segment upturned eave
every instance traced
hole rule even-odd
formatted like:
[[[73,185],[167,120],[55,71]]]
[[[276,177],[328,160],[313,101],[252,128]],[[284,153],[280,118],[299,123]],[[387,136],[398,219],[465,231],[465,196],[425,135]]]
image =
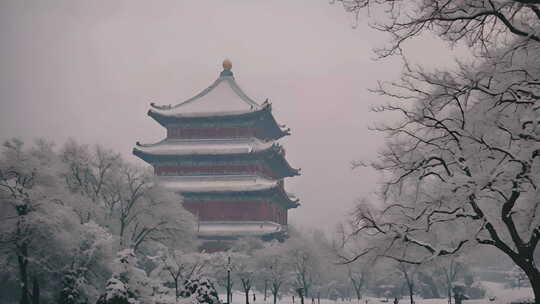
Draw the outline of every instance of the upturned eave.
[[[217,150],[210,153],[176,154],[161,154],[149,151],[144,149],[144,145],[137,143],[133,150],[133,154],[148,163],[153,165],[165,162],[177,162],[197,160],[220,161],[224,161],[236,159],[246,159],[261,160],[267,162],[270,168],[272,168],[278,172],[280,177],[291,177],[300,175],[301,170],[291,167],[286,159],[283,147],[276,143],[272,144],[265,148],[259,150],[253,149],[249,151],[238,153],[231,150],[228,151],[224,150],[221,151]]]

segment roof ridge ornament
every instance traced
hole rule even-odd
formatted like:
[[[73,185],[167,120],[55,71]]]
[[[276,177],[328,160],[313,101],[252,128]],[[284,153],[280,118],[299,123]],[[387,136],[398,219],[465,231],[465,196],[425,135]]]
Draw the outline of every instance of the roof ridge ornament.
[[[222,64],[223,68],[223,70],[220,74],[220,77],[227,76],[233,76],[233,74],[231,70],[232,68],[232,64],[231,60],[227,59],[225,59]]]

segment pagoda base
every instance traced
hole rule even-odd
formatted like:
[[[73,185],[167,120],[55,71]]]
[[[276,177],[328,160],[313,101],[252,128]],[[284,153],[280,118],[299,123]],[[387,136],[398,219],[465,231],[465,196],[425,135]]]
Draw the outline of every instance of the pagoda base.
[[[287,226],[271,221],[199,221],[197,229],[197,235],[199,239],[206,240],[236,240],[245,237],[254,237],[266,240],[284,238],[287,233]]]
[[[288,234],[287,226],[279,224],[275,222],[267,221],[201,221],[198,225],[198,231],[197,235],[201,243],[199,250],[209,253],[224,251],[234,248],[237,241],[243,238],[250,237],[258,238],[264,241],[276,240],[282,242],[287,238]]]

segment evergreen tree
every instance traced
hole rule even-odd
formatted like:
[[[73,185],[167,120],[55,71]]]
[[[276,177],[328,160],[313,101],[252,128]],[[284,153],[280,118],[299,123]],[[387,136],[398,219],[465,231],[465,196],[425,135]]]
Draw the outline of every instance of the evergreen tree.
[[[86,302],[80,294],[78,281],[79,283],[77,272],[73,269],[68,269],[65,273],[62,279],[60,294],[58,300],[58,304],[80,304]]]

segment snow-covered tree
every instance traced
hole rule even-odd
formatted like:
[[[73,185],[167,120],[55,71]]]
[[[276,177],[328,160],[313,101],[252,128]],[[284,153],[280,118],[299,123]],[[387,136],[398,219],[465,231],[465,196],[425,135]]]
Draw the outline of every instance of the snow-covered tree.
[[[69,260],[79,247],[78,237],[84,230],[71,206],[74,200],[81,198],[71,194],[65,187],[61,176],[62,166],[53,150],[53,144],[40,140],[31,147],[26,148],[20,140],[13,139],[5,142],[0,159],[0,213],[2,217],[0,221],[0,249],[4,258],[0,259],[0,270],[17,274],[20,288],[20,303],[25,304],[30,302],[30,296],[36,301],[38,296],[48,299],[55,297],[57,292],[51,293],[60,280],[56,280],[66,264],[66,256]],[[30,289],[31,280],[35,284],[33,293]]]
[[[61,284],[60,289],[60,293],[58,299],[58,304],[77,304],[84,303],[84,300],[81,294],[79,286],[81,285],[80,278],[79,274],[73,269],[67,269],[63,275]]]
[[[230,249],[234,252],[242,253],[243,254],[252,255],[255,250],[261,249],[265,246],[264,245],[263,241],[259,238],[255,237],[243,237],[236,241],[234,247]]]
[[[346,265],[347,271],[347,275],[350,281],[350,283],[354,290],[358,303],[360,303],[361,298],[362,300],[363,291],[366,287],[367,283],[368,271],[364,265],[359,265],[356,263],[351,263]]]
[[[350,227],[343,224],[339,224],[336,229],[335,238],[332,245],[332,249],[334,256],[336,256],[339,263],[343,265],[347,275],[347,277],[355,293],[358,303],[361,300],[363,291],[367,286],[368,275],[373,269],[377,262],[377,256],[370,249],[365,238],[358,234],[354,235],[350,232]]]
[[[128,304],[151,303],[152,289],[151,282],[144,270],[140,269],[137,265],[136,255],[132,249],[123,249],[117,253],[117,257],[114,261],[114,270],[112,276],[107,282],[105,291],[98,300],[97,304]]]
[[[239,256],[235,264],[234,273],[240,282],[240,284],[245,296],[245,303],[249,304],[249,293],[252,289],[256,277],[256,273],[258,270],[256,266],[255,261],[252,257],[245,255],[243,256]]]
[[[257,259],[257,264],[260,270],[268,280],[268,285],[273,297],[273,303],[277,304],[277,300],[280,293],[283,289],[285,284],[287,284],[291,279],[293,275],[291,268],[290,259],[287,255],[286,249],[282,244],[276,243],[272,243],[266,247],[255,252],[254,255]]]
[[[70,263],[64,267],[63,280],[63,284],[69,284],[73,283],[72,288],[77,290],[86,301],[91,302],[95,301],[103,288],[105,279],[109,276],[111,271],[110,263],[114,256],[114,237],[105,229],[92,220],[81,225],[81,230],[78,234],[78,245],[72,255]]]
[[[403,285],[406,286],[407,290],[409,296],[410,304],[414,304],[414,294],[416,282],[416,275],[419,267],[418,265],[410,264],[403,262],[397,262],[396,268],[397,272],[401,277],[404,283]]]
[[[185,288],[181,295],[188,299],[187,303],[192,304],[221,304],[217,292],[212,281],[206,277],[202,277],[189,280],[185,282]]]
[[[104,286],[104,282],[110,275],[111,270],[110,265],[113,255],[113,236],[95,222],[91,221],[80,226],[80,231],[77,232],[78,244],[70,255],[65,255],[65,265],[61,273],[60,291],[57,300],[60,303],[82,303],[93,302],[96,300]]]
[[[438,264],[438,268],[444,279],[448,301],[449,304],[451,304],[453,286],[455,282],[458,278],[458,275],[464,270],[464,266],[459,260],[454,257],[448,257],[450,258],[443,259],[436,264]]]
[[[540,42],[540,35],[537,27],[540,22],[539,0],[500,0],[486,1],[468,0],[456,1],[434,0],[331,0],[331,2],[342,4],[346,10],[358,18],[363,10],[370,10],[375,20],[369,20],[372,27],[392,37],[387,46],[376,50],[377,56],[382,57],[403,53],[406,42],[427,32],[431,32],[448,42],[452,46],[461,43],[484,52],[493,50],[507,43],[509,39],[515,38],[535,43]]]
[[[151,277],[157,278],[162,281],[171,284],[174,288],[174,294],[177,300],[181,293],[185,288],[184,283],[196,279],[204,277],[210,269],[208,264],[210,257],[207,253],[191,252],[187,253],[181,250],[164,250],[159,252],[157,256],[152,258],[157,263],[157,267],[150,272]]]
[[[59,153],[61,161],[66,165],[63,174],[67,186],[72,192],[90,199],[92,203],[81,202],[74,208],[83,223],[91,219],[109,228],[113,234],[117,235],[121,247],[132,247],[137,251],[146,243],[153,241],[161,242],[172,248],[185,248],[193,246],[193,234],[194,221],[193,216],[181,206],[181,197],[160,187],[155,182],[152,172],[145,168],[141,168],[127,162],[117,153],[101,146],[92,147],[79,144],[74,140],[68,140]]]
[[[389,103],[373,109],[378,112],[401,115],[397,123],[374,126],[389,137],[376,162],[356,164],[366,165],[382,173],[383,183],[380,193],[381,206],[360,205],[355,214],[356,233],[375,234],[379,241],[379,254],[402,262],[418,264],[438,257],[452,255],[477,244],[495,247],[505,254],[526,273],[535,293],[536,303],[540,303],[540,272],[533,256],[540,239],[539,205],[540,159],[539,141],[540,101],[540,2],[512,0],[490,1],[464,1],[342,0],[348,10],[356,13],[367,7],[389,13],[375,23],[377,28],[391,35],[390,45],[379,53],[381,57],[402,52],[405,42],[428,30],[453,44],[465,43],[476,56],[471,63],[461,63],[452,71],[429,71],[406,63],[400,81],[381,84],[375,92],[387,97]],[[404,257],[403,250],[411,245],[423,250]]]
[[[19,303],[28,303],[33,300],[56,301],[64,303],[79,303],[94,302],[104,290],[106,280],[112,274],[110,265],[114,255],[114,246],[117,240],[124,239],[132,247],[136,249],[151,243],[156,246],[162,243],[173,248],[193,248],[193,217],[180,205],[179,197],[160,188],[151,181],[144,185],[144,192],[130,191],[129,186],[136,186],[136,181],[121,180],[122,174],[121,168],[134,168],[109,151],[99,148],[92,154],[82,146],[71,146],[77,151],[69,154],[65,146],[60,154],[54,150],[53,144],[39,139],[34,145],[27,147],[19,140],[14,139],[5,142],[0,157],[0,275],[4,283],[0,287],[0,302],[14,300],[13,293],[20,289]],[[123,238],[118,235],[119,228],[117,216],[121,205],[129,200],[129,198],[115,205],[105,205],[105,195],[115,184],[124,188],[115,189],[127,197],[128,192],[137,197],[128,215]],[[107,285],[108,290],[115,289],[122,280],[114,277]],[[89,162],[85,163],[85,152],[88,152]]]
[[[155,181],[151,172],[146,169],[137,167],[127,163],[121,163],[118,170],[111,179],[111,181],[105,184],[102,197],[105,204],[111,210],[108,225],[119,237],[120,247],[125,248],[129,247],[138,250],[146,241],[158,241],[172,248],[188,247],[193,245],[195,224],[193,216],[181,206],[181,197],[174,193],[160,187]]]
[[[412,108],[402,103],[383,106],[380,111],[400,111],[405,119],[396,126],[384,126],[379,129],[394,135],[388,142],[378,161],[369,165],[383,172],[388,177],[380,194],[385,205],[380,211],[365,205],[358,207],[355,218],[358,229],[377,233],[388,241],[399,240],[391,249],[402,250],[404,244],[412,244],[426,251],[420,258],[405,260],[418,264],[429,258],[454,254],[469,245],[479,244],[493,246],[506,254],[527,273],[532,285],[540,286],[540,274],[534,261],[533,253],[540,239],[539,202],[535,199],[539,194],[537,187],[540,177],[537,140],[540,129],[537,123],[540,112],[535,104],[537,85],[534,80],[540,73],[534,67],[540,67],[538,57],[528,56],[522,52],[539,51],[536,45],[514,53],[520,57],[499,58],[474,69],[464,66],[456,73],[429,73],[420,71],[404,73],[404,84],[394,89],[381,87],[381,93],[416,101]],[[426,93],[425,84],[429,84],[434,87]],[[387,250],[387,255],[397,258]],[[540,297],[540,287],[536,291]]]
[[[285,245],[287,252],[288,262],[291,266],[294,277],[292,281],[295,290],[301,290],[303,294],[299,294],[300,298],[309,297],[312,285],[319,274],[321,261],[316,246],[306,237],[297,236],[286,241]]]
[[[227,270],[233,269],[229,262],[234,263],[236,253],[228,252],[215,252],[210,255],[210,259],[208,263],[208,267],[210,267],[210,271],[215,282],[221,289],[227,290]],[[231,289],[234,281],[231,278]],[[225,302],[229,302],[228,300]]]
[[[73,139],[69,139],[63,146],[59,153],[62,161],[66,165],[67,169],[64,174],[66,184],[70,190],[88,197],[94,202],[101,200],[102,194],[106,184],[111,182],[111,178],[115,171],[119,169],[121,157],[118,153],[98,145],[92,148],[87,145],[82,145],[78,143]],[[93,215],[90,213],[86,214],[81,213],[82,219],[88,220]]]

